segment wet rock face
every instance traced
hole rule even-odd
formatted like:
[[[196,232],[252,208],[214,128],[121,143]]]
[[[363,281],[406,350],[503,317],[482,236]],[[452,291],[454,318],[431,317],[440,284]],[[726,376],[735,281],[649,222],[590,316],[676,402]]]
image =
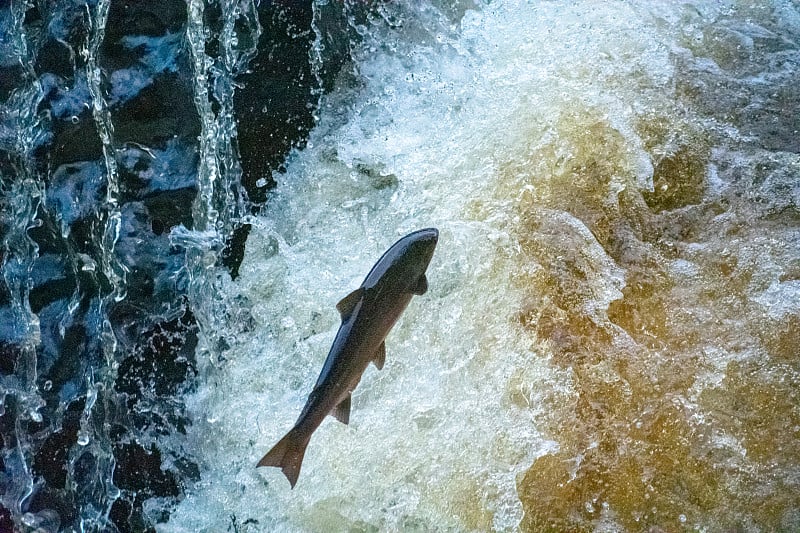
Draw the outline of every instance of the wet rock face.
[[[185,485],[199,478],[197,466],[176,448],[162,449],[162,437],[183,434],[189,424],[179,395],[193,385],[198,326],[187,300],[186,248],[169,240],[174,227],[195,228],[204,125],[196,102],[196,59],[186,36],[191,23],[186,2],[171,0],[95,3],[62,0],[48,3],[2,5],[0,11],[0,231],[3,237],[0,321],[0,531],[8,528],[147,530],[164,515],[143,511],[149,498],[179,498]],[[232,15],[211,4],[202,15],[211,112],[221,113],[232,96],[237,134],[229,160],[241,160],[239,203],[231,212],[258,208],[271,184],[270,175],[312,127],[318,79],[312,72],[309,52],[314,39],[311,2],[260,2],[257,12],[240,14],[234,25],[241,59],[233,70],[220,67],[226,43],[225,23]],[[222,261],[235,275],[247,231],[233,225]]]

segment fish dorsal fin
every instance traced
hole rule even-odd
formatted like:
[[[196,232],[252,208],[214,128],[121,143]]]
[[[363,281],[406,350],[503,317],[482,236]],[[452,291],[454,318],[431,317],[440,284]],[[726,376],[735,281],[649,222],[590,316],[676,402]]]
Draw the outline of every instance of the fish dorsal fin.
[[[422,295],[426,293],[428,289],[428,283],[425,274],[422,274],[413,287],[412,286],[411,292],[416,295]]]
[[[386,352],[385,341],[380,344],[380,345],[372,361],[378,370],[382,369],[385,363],[386,356]]]
[[[336,307],[340,314],[343,321],[349,318],[356,306],[363,296],[364,292],[364,287],[360,287],[349,294],[337,303]]]
[[[346,397],[332,410],[331,414],[338,420],[344,424],[349,424],[349,419],[351,403],[351,393],[348,393]]]

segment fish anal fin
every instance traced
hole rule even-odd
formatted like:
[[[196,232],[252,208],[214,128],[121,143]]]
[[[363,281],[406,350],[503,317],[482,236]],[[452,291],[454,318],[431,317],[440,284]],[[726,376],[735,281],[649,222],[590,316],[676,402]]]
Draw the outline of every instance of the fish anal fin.
[[[289,481],[292,489],[296,485],[305,452],[309,439],[303,436],[295,429],[288,432],[271,450],[264,455],[256,467],[269,466],[279,467]]]
[[[386,352],[385,341],[380,344],[380,345],[372,361],[378,370],[382,369],[385,363],[386,356]]]
[[[341,316],[342,320],[347,320],[354,310],[364,293],[364,287],[360,287],[349,294],[337,303],[336,307]]]
[[[422,295],[426,293],[428,289],[428,282],[424,273],[416,282],[416,283],[411,290],[412,294],[418,295]]]
[[[351,406],[351,393],[348,393],[346,397],[333,409],[331,413],[335,418],[341,422],[346,425],[349,423],[350,410]]]

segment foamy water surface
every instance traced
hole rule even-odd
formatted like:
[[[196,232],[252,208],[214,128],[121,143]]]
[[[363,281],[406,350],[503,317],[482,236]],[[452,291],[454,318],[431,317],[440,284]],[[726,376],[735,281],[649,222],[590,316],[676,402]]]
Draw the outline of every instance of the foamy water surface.
[[[499,2],[445,7],[392,2],[383,7],[355,53],[352,71],[322,103],[320,119],[305,148],[294,152],[250,238],[239,280],[225,281],[217,302],[235,335],[229,350],[201,369],[199,388],[188,401],[195,420],[188,443],[202,464],[202,477],[160,531],[579,531],[780,530],[800,529],[800,369],[796,348],[800,335],[799,160],[791,122],[797,102],[800,15],[795,3],[775,1],[754,9],[720,2]],[[335,302],[357,287],[381,253],[401,235],[431,225],[442,233],[428,274],[430,291],[415,298],[387,340],[387,364],[381,372],[370,366],[354,396],[349,427],[329,417],[313,436],[294,491],[277,468],[255,469],[256,461],[293,425],[320,370],[339,323]]]

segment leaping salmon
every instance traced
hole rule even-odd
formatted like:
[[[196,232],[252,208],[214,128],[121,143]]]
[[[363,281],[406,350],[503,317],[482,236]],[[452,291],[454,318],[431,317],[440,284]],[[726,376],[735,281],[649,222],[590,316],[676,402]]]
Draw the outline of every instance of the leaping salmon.
[[[256,465],[280,467],[293,489],[297,481],[306,448],[312,435],[327,415],[331,414],[344,424],[349,423],[351,395],[371,361],[379,370],[383,367],[386,355],[385,338],[414,295],[423,295],[427,290],[428,284],[425,274],[438,240],[438,229],[428,228],[410,233],[393,244],[374,265],[360,287],[343,298],[337,305],[342,321],[317,381],[295,425]]]

